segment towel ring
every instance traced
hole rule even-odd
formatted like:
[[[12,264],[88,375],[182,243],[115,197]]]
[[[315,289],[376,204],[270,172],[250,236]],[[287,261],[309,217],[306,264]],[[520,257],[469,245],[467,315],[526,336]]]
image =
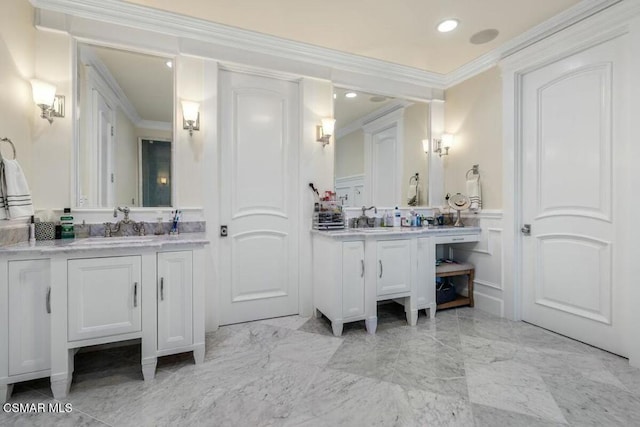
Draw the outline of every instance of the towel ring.
[[[473,165],[472,169],[469,169],[466,173],[466,179],[469,180],[469,174],[472,173],[472,175],[476,175],[479,176],[479,165]]]
[[[15,145],[14,144],[11,140],[11,139],[3,137],[4,138],[0,138],[0,142],[7,142],[11,145],[13,153],[13,160],[15,160],[17,158]],[[0,153],[0,158],[2,157]]]

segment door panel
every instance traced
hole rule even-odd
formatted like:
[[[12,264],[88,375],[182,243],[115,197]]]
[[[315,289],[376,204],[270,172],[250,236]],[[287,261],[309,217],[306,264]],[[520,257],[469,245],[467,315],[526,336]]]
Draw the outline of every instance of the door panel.
[[[522,132],[523,140],[523,223],[531,224],[531,235],[523,237],[523,320],[527,321],[618,354],[626,355],[626,348],[622,334],[626,320],[621,308],[625,301],[624,288],[617,279],[622,266],[614,254],[617,248],[616,237],[620,232],[620,221],[617,216],[628,206],[623,197],[614,198],[613,183],[620,178],[621,161],[612,154],[627,145],[625,89],[627,79],[624,53],[625,35],[545,66],[523,76]]]
[[[27,261],[9,261],[9,311],[8,315],[9,325],[9,375],[16,375],[50,369],[51,365],[50,356],[50,317],[48,300],[50,287],[50,273],[49,260],[31,260]]]
[[[344,242],[342,245],[342,314],[344,320],[355,316],[363,316],[365,312],[364,303],[364,242],[358,241],[356,242]]]
[[[163,350],[187,346],[193,344],[193,320],[192,275],[193,271],[192,264],[192,251],[177,251],[175,252],[165,252],[157,254],[158,266],[158,349]]]
[[[377,255],[378,259],[377,272],[377,295],[379,296],[395,294],[410,291],[411,287],[410,282],[410,268],[411,264],[410,259],[411,255],[410,244],[408,240],[395,240],[391,241],[381,241],[377,243]]]
[[[298,118],[298,85],[292,82],[226,71],[221,71],[221,222],[228,226],[228,237],[221,239],[221,325],[298,313],[298,250],[297,211],[298,173],[297,166],[299,125]]]

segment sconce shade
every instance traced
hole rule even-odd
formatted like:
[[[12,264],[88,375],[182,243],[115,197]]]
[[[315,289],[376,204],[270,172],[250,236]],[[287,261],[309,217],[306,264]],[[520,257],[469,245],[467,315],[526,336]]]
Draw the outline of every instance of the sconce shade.
[[[442,146],[445,148],[450,148],[453,146],[454,138],[453,134],[444,133],[442,136]]]
[[[39,106],[51,107],[54,102],[56,90],[55,86],[46,82],[34,79],[30,81],[32,86],[32,91],[34,103]]]
[[[422,142],[423,149],[425,153],[428,153],[429,149],[429,140],[427,139],[423,139]]]
[[[199,103],[192,101],[181,100],[181,104],[182,102],[183,116],[184,120],[188,122],[191,121],[195,123],[198,119],[199,107]]]
[[[334,135],[335,123],[336,120],[332,118],[324,118],[321,120],[322,126],[323,134],[329,136]]]

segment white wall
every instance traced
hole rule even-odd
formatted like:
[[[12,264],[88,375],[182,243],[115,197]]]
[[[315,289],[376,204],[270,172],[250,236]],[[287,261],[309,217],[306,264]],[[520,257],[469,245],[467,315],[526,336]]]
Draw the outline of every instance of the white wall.
[[[121,108],[117,108],[116,121],[115,150],[115,204],[118,206],[126,206],[139,205],[138,194],[138,144],[136,134],[136,129],[134,125],[123,112]],[[134,205],[132,199],[136,201]]]
[[[422,140],[428,138],[428,127],[429,105],[425,103],[415,103],[405,108],[404,117],[403,171],[402,178],[402,204],[406,206],[409,184],[409,180],[416,172],[419,173],[421,191],[420,192],[420,205],[425,207],[428,203],[427,201],[428,179],[428,162],[427,155],[423,150]]]
[[[31,185],[31,178],[33,174],[32,157],[32,126],[37,112],[32,100],[31,89],[29,79],[33,77],[35,66],[34,52],[36,32],[32,24],[34,11],[28,2],[20,0],[3,0],[2,13],[0,13],[0,91],[3,99],[0,105],[0,137],[6,137],[11,139],[16,147],[18,159]],[[2,155],[12,159],[13,154],[8,143],[0,143],[0,150]],[[0,228],[13,226],[12,221],[0,221]]]
[[[480,214],[467,216],[464,221],[468,224],[475,223],[482,228],[481,241],[476,244],[469,244],[452,246],[452,256],[457,260],[471,262],[476,268],[474,284],[475,307],[499,316],[505,316],[505,284],[503,278],[503,251],[502,196],[502,82],[499,69],[494,67],[445,91],[445,132],[455,134],[455,143],[448,156],[444,156],[444,191],[450,193],[466,193],[466,172],[475,164],[479,164],[482,188],[483,209]]]
[[[465,174],[475,164],[479,164],[482,186],[483,209],[502,209],[502,82],[499,69],[494,67],[445,91],[445,132],[455,134],[455,143],[448,156],[444,156],[444,184],[445,192],[466,194]]]
[[[356,175],[360,175],[364,173],[364,133],[362,129],[358,129],[340,138],[335,140],[335,172],[336,178],[341,178]]]

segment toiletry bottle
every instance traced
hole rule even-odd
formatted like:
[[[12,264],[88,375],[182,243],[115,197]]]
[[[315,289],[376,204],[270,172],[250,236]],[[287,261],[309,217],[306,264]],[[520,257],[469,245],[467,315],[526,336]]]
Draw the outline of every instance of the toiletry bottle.
[[[64,214],[60,217],[61,229],[61,239],[71,238],[75,238],[74,232],[74,228],[73,217],[71,214],[71,208],[64,208]]]
[[[35,219],[33,215],[32,214],[30,218],[29,231],[29,243],[31,244],[35,244],[36,239],[35,236]]]
[[[400,227],[401,225],[401,213],[397,206],[396,205],[394,213],[394,217],[393,226],[396,227]]]

